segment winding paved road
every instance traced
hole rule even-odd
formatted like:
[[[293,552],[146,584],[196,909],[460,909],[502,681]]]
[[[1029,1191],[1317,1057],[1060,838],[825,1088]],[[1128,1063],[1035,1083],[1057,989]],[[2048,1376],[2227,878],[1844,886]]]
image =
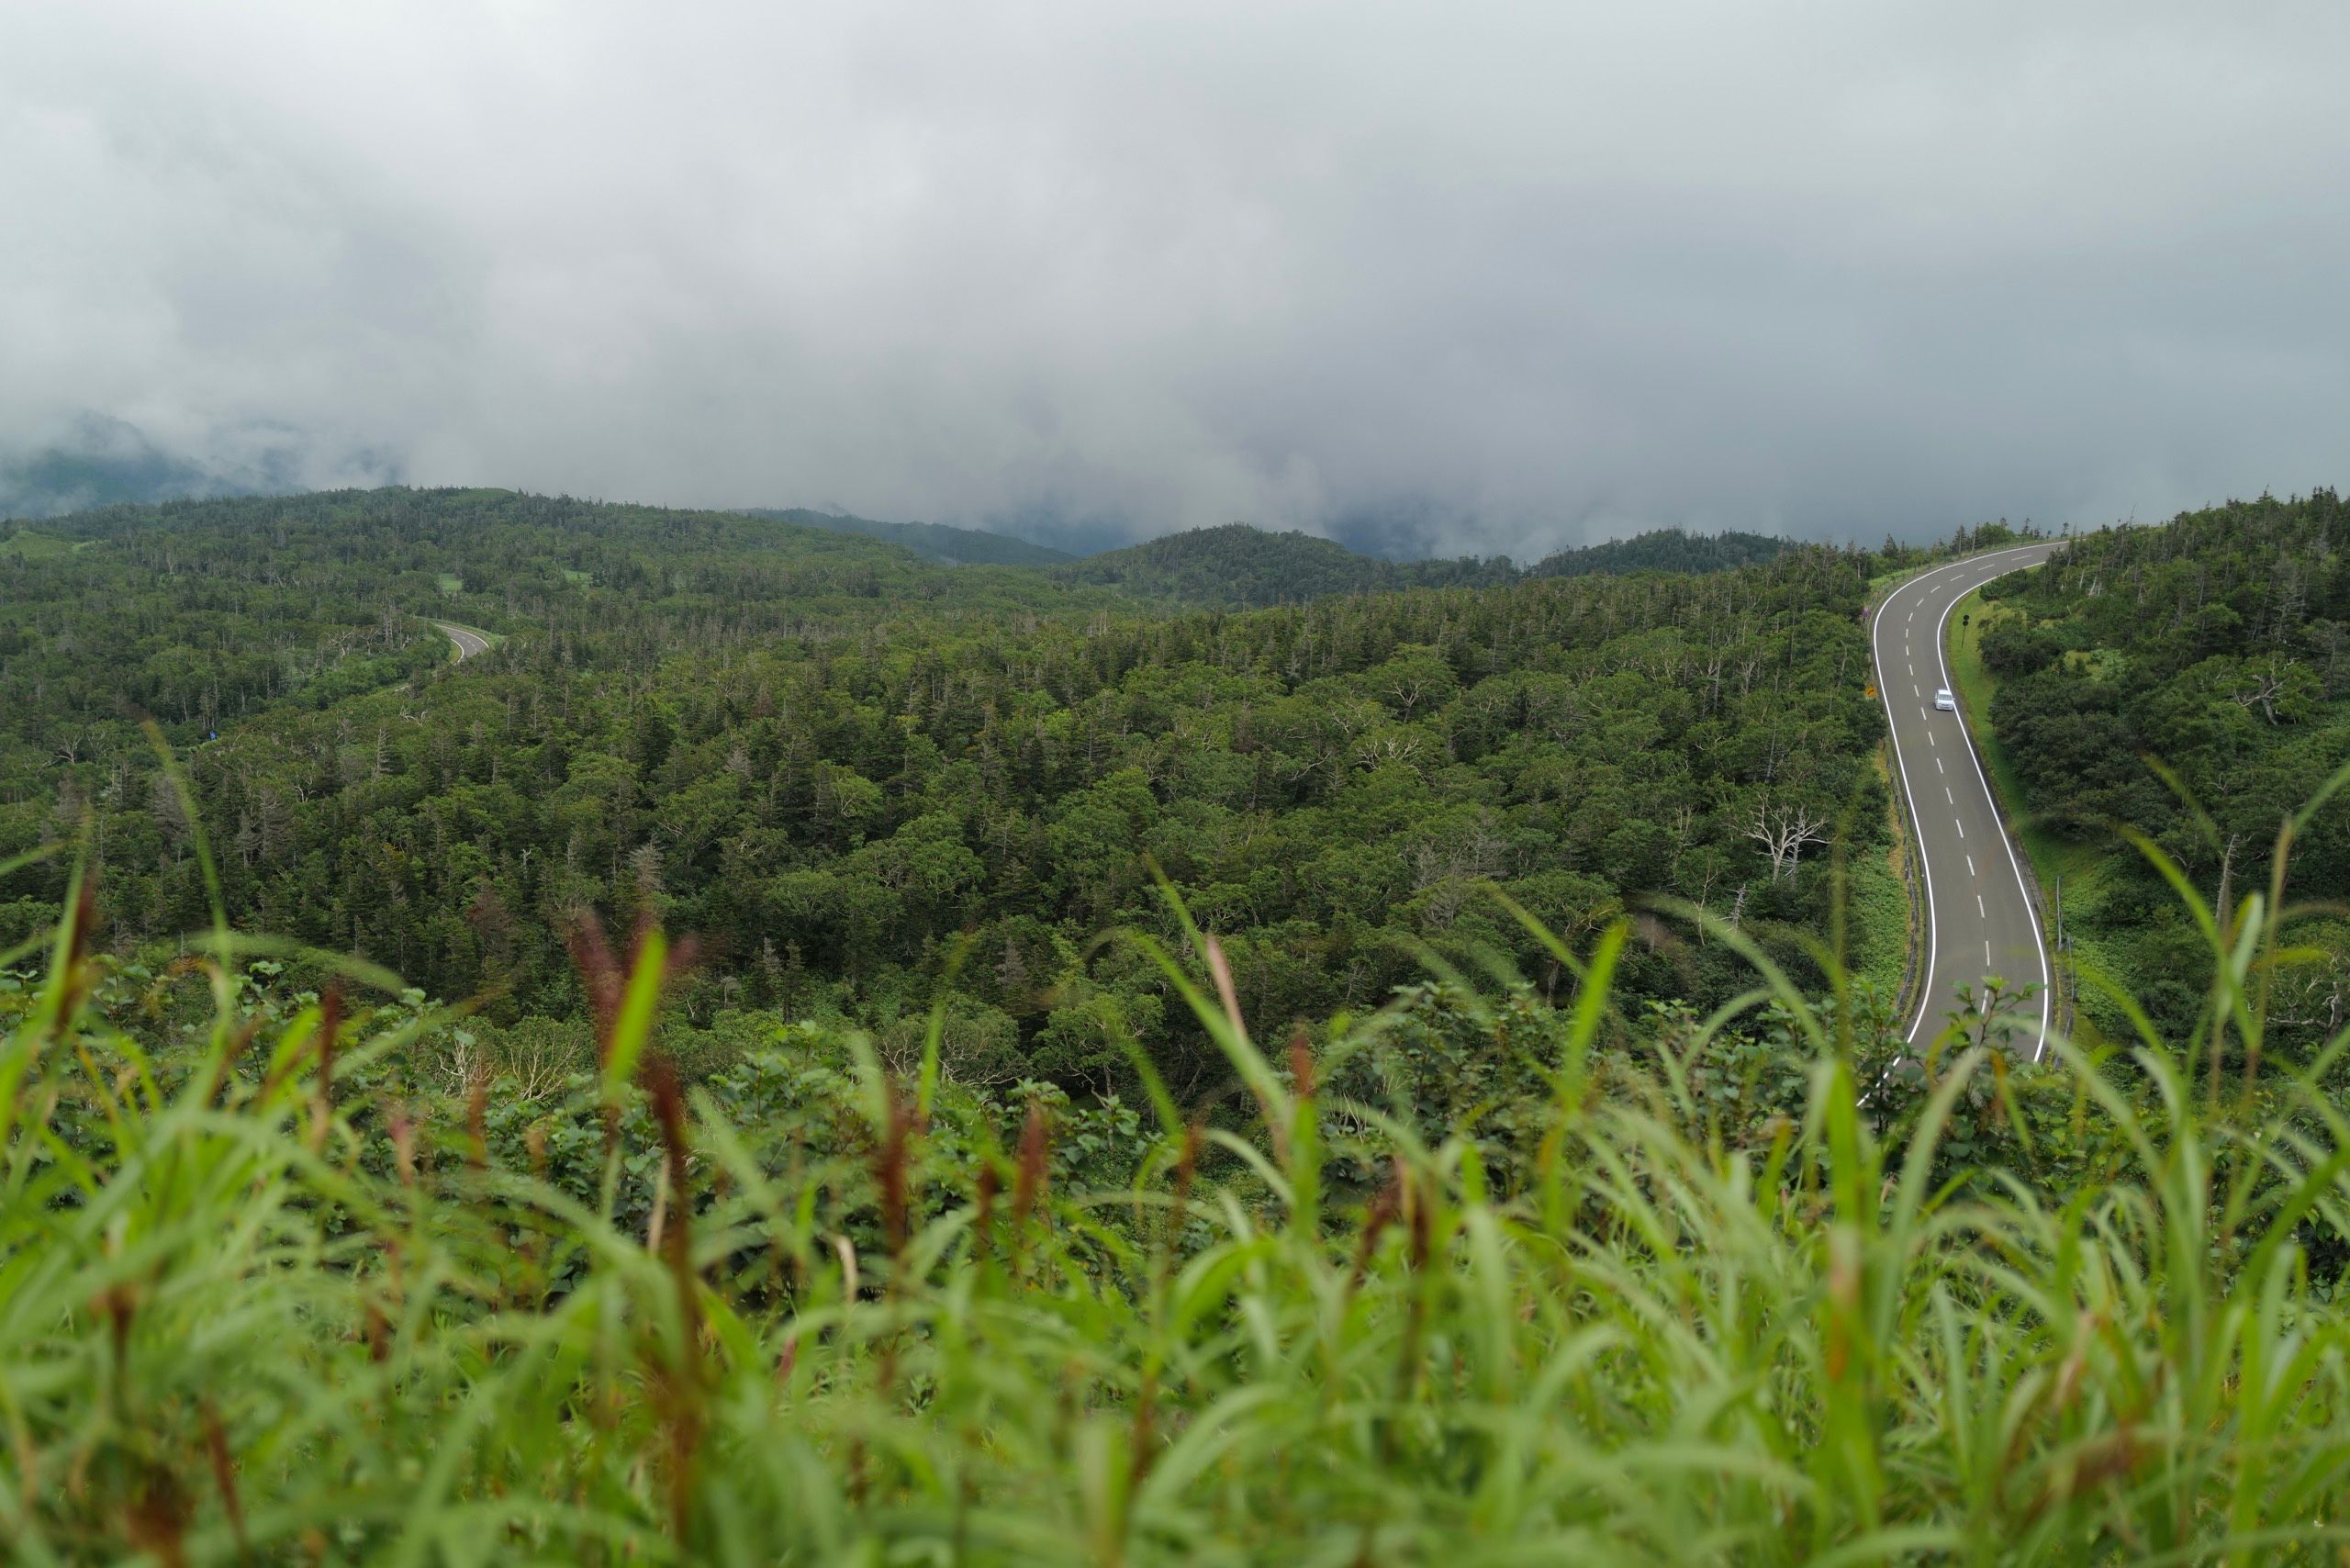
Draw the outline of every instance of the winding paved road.
[[[1985,975],[1999,975],[2016,989],[2031,988],[2031,997],[2009,1025],[2009,1048],[2043,1055],[2049,1023],[2050,970],[2036,909],[1960,712],[1934,709],[1935,689],[1952,686],[1945,657],[1944,624],[1956,600],[1988,579],[2039,564],[2059,545],[2050,542],[1983,554],[1922,573],[1896,588],[1877,612],[1873,631],[1874,661],[1892,734],[1894,759],[1914,828],[1926,891],[1926,961],[1919,1009],[1907,1036],[1913,1042],[1934,1037],[1964,986],[1979,991]]]
[[[476,633],[451,623],[434,622],[435,626],[450,638],[456,647],[458,663],[475,655],[487,652],[489,645],[485,638]]]

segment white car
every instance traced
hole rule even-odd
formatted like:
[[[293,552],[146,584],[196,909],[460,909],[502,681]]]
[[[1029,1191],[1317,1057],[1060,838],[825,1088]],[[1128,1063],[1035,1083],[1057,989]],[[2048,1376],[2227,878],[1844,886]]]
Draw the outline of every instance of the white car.
[[[1953,691],[1949,689],[1943,688],[1937,690],[1934,700],[1935,709],[1942,711],[1956,711],[1957,704]]]

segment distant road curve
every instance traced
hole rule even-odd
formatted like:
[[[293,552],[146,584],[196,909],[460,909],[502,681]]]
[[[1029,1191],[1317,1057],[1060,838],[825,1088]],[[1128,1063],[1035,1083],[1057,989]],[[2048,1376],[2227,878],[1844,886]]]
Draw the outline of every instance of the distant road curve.
[[[489,645],[486,639],[476,632],[447,622],[433,622],[456,646],[458,663],[474,655],[487,653]]]
[[[1895,589],[1877,610],[1872,632],[1874,660],[1924,882],[1927,916],[1924,976],[1908,1040],[1933,1036],[1927,1025],[1958,1007],[1957,991],[1996,973],[2014,986],[2037,986],[2037,1034],[2028,1014],[2010,1025],[2010,1049],[2029,1042],[2032,1060],[2044,1055],[2050,1019],[2051,973],[2037,909],[1961,712],[1935,710],[1935,689],[1952,687],[1945,656],[1945,622],[1959,599],[1992,578],[2038,565],[2061,545],[2053,541],[1979,554],[1919,574]]]

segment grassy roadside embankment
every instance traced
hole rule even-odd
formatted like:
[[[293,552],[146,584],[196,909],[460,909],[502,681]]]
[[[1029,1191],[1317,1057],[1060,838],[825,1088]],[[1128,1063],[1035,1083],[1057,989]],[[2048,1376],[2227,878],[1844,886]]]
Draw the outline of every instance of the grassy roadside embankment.
[[[1885,998],[1900,999],[1916,933],[1912,894],[1907,879],[1908,850],[1905,825],[1893,795],[1896,787],[1883,745],[1873,765],[1886,789],[1890,847],[1855,854],[1848,860],[1847,905],[1847,962],[1854,976],[1867,981]]]
[[[1979,644],[1986,628],[2022,612],[1984,599],[1978,588],[1957,601],[1945,625],[1948,676],[1961,704],[1962,716],[1994,790],[1996,800],[2031,864],[2042,902],[2042,918],[2053,961],[2056,957],[2058,912],[2097,907],[2106,888],[2111,846],[2067,838],[2041,823],[2011,759],[2003,748],[1989,716],[1999,680],[1983,663]],[[2086,929],[2067,913],[2064,927],[2065,949],[2115,975],[2123,972],[2093,929]],[[2098,1043],[2099,1033],[2091,1020],[2076,1016],[2070,1026],[2087,1044]]]

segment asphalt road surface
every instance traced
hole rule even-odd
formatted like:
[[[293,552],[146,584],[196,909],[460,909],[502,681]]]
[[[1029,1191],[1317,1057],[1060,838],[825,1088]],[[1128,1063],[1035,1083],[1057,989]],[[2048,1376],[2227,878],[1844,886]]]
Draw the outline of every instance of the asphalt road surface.
[[[444,633],[455,645],[459,663],[468,656],[487,652],[488,643],[478,633],[450,623],[435,622],[436,627]]]
[[[2036,910],[1960,712],[1936,710],[1936,689],[1953,687],[1946,665],[1944,625],[1957,599],[1992,577],[2038,564],[2059,546],[2052,542],[1987,553],[1923,573],[1897,588],[1877,612],[1872,636],[1877,680],[1890,722],[1895,764],[1915,830],[1927,892],[1926,964],[1919,1012],[1908,1032],[1912,1043],[1929,1042],[1942,1029],[1963,987],[1981,995],[1985,976],[1996,975],[2031,996],[2009,1020],[2007,1047],[2037,1058],[2044,1053],[2049,1022],[2050,969]]]

